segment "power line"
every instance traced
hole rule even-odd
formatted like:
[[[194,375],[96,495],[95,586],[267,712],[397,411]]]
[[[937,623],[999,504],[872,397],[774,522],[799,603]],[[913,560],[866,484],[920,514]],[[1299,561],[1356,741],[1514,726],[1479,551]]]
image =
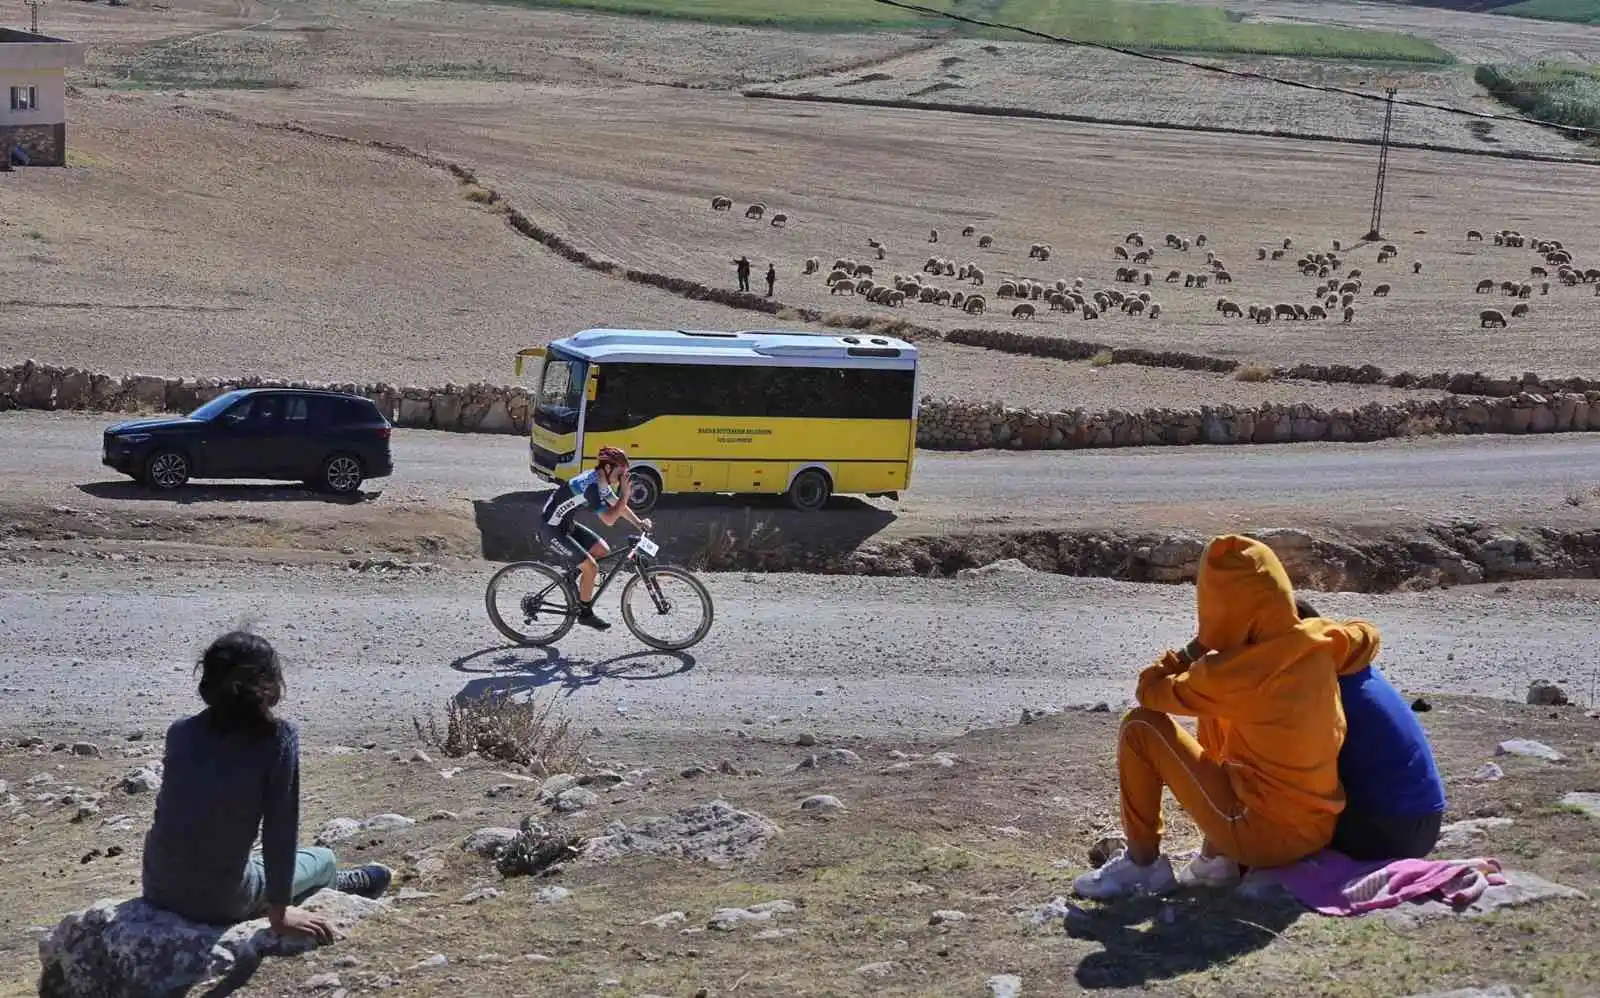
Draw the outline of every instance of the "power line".
[[[1214,64],[1199,62],[1179,57],[1135,50],[1106,43],[1079,40],[1022,26],[1003,23],[932,8],[901,0],[871,0],[876,3],[931,17],[949,20],[974,26],[1011,32],[1053,43],[1103,50],[1127,56],[1236,78],[1253,80],[1311,91],[1416,108],[1484,120],[1538,125],[1577,135],[1600,138],[1600,130],[1564,124],[1517,115],[1490,113],[1411,99],[1399,99],[1381,94],[1341,87],[1309,83],[1247,70],[1234,69]]]

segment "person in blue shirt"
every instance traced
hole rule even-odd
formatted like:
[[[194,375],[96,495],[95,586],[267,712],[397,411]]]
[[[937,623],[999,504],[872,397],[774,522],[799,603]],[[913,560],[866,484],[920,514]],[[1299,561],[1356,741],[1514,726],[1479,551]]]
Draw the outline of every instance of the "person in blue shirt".
[[[1340,814],[1330,848],[1360,861],[1427,857],[1436,846],[1446,805],[1444,786],[1425,732],[1408,703],[1371,662],[1372,654],[1352,663],[1350,670],[1339,676],[1340,694],[1348,731],[1337,763],[1347,805]],[[1296,608],[1301,620],[1323,616],[1310,603],[1297,597]]]
[[[598,570],[598,560],[609,553],[610,547],[595,531],[575,519],[580,510],[588,507],[608,527],[623,517],[646,533],[652,528],[652,522],[633,513],[628,506],[625,487],[629,473],[629,459],[621,449],[607,446],[599,449],[596,468],[578,475],[551,493],[542,510],[542,524],[549,537],[559,546],[581,559],[579,571],[580,623],[596,630],[606,630],[611,625],[595,615],[592,605]]]

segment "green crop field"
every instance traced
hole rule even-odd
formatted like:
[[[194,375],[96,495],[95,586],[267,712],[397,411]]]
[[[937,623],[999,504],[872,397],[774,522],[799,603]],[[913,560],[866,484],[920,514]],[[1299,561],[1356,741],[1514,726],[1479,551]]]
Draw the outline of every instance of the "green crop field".
[[[1444,64],[1454,61],[1448,52],[1429,41],[1400,33],[1291,24],[1261,24],[1244,21],[1222,8],[1172,3],[1128,3],[1117,0],[921,0],[923,5],[1089,41],[1153,51],[1229,54],[1253,54],[1369,61]],[[719,23],[820,31],[846,31],[916,29],[957,30],[956,24],[864,0],[615,0],[519,0],[526,5]],[[1022,38],[1012,32],[998,32],[995,37]]]
[[[1513,67],[1481,64],[1475,71],[1475,78],[1491,95],[1530,116],[1555,123],[1600,130],[1600,67],[1543,62],[1527,66]]]
[[[1523,2],[1495,8],[1494,13],[1530,18],[1594,25],[1600,25],[1600,0],[1523,0]]]

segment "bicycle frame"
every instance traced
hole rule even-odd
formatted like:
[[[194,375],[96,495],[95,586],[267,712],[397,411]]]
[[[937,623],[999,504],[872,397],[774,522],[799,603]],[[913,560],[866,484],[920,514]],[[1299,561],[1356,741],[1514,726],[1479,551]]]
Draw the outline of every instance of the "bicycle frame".
[[[631,562],[637,572],[650,566],[652,562],[651,557],[637,551],[637,543],[640,537],[649,535],[631,535],[626,546],[617,548],[601,558],[595,559],[597,566],[597,580],[592,602],[597,603],[624,565]],[[583,560],[573,557],[573,564],[567,569],[568,573],[576,573],[581,567]]]

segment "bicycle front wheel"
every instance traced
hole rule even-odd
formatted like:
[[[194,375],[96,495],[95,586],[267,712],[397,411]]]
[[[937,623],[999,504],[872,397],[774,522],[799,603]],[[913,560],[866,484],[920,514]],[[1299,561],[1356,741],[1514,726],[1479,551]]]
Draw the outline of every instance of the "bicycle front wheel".
[[[629,630],[645,644],[662,651],[681,651],[701,642],[711,627],[714,615],[711,595],[697,578],[687,570],[674,566],[654,566],[639,569],[626,584],[621,595],[622,616]]]
[[[497,572],[488,583],[485,596],[488,615],[501,634],[520,645],[543,646],[557,641],[571,629],[577,617],[577,598],[565,577],[550,566],[535,562],[518,562],[506,566]]]

